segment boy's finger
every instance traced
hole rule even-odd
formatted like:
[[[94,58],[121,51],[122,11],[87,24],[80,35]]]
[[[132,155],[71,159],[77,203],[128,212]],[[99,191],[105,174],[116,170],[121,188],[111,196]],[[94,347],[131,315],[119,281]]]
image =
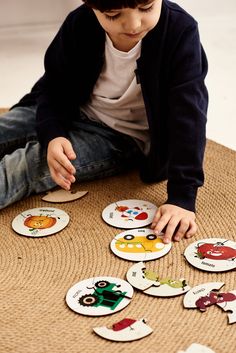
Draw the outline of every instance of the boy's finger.
[[[151,229],[154,229],[156,226],[161,217],[161,213],[159,209],[158,209],[154,217],[151,225]]]
[[[190,221],[190,228],[186,234],[186,238],[190,238],[195,235],[195,232],[196,234],[198,228],[195,222],[196,221],[192,221],[191,223]]]
[[[181,220],[179,227],[175,235],[174,236],[174,240],[178,241],[182,239],[186,234],[190,227],[190,222],[186,220],[182,219],[184,220]]]
[[[170,216],[168,215],[163,215],[159,220],[154,228],[155,235],[156,234],[158,234],[163,231],[163,230],[166,226],[168,223],[170,219]]]
[[[71,160],[75,159],[76,157],[76,155],[74,151],[70,142],[68,140],[67,142],[63,144],[64,152],[68,159],[69,158]]]
[[[59,154],[61,155],[57,158],[57,162],[69,172],[69,173],[74,174],[75,174],[76,171],[74,167],[65,154]]]
[[[172,217],[169,222],[167,226],[164,234],[163,241],[165,243],[170,243],[172,238],[175,233],[178,226],[179,222],[180,221],[178,217]]]
[[[75,178],[73,174],[69,173],[62,165],[55,160],[52,166],[52,168],[56,175],[59,175],[60,178],[61,176],[66,180],[70,181],[71,182],[75,182]]]

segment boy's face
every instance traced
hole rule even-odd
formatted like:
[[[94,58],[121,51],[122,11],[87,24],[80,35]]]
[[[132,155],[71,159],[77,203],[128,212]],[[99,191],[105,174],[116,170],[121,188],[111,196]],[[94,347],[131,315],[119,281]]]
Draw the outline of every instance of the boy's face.
[[[119,50],[124,51],[128,51],[132,49],[151,29],[155,27],[159,20],[161,12],[162,0],[149,0],[147,3],[139,5],[135,9],[129,8],[124,8],[111,10],[103,12],[98,10],[94,9],[93,10],[100,24],[107,33],[112,41],[114,46]]]

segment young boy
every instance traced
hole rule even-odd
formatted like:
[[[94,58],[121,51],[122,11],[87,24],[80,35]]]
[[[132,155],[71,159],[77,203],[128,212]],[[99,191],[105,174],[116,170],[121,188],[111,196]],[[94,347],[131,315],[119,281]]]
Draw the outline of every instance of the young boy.
[[[198,187],[203,184],[203,173],[202,166],[205,144],[205,129],[208,98],[204,81],[207,71],[207,60],[199,39],[197,24],[193,18],[177,5],[166,0],[84,0],[84,4],[69,14],[47,51],[45,57],[45,73],[29,93],[0,120],[0,141],[1,151],[0,178],[0,204],[2,208],[34,192],[39,193],[50,189],[57,185],[69,190],[72,182],[94,179],[111,175],[138,165],[142,181],[154,183],[168,178],[167,190],[168,196],[166,203],[160,206],[152,223],[152,227],[156,233],[165,230],[164,242],[194,236],[197,229],[195,221],[195,203]]]

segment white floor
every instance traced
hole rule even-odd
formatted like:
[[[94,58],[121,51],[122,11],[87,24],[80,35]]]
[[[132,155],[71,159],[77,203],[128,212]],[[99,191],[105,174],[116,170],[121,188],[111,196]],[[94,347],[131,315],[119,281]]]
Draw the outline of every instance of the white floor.
[[[208,56],[209,64],[209,73],[206,81],[209,90],[210,100],[207,130],[207,137],[216,141],[232,149],[236,150],[236,97],[235,93],[236,67],[236,0],[199,0],[178,0],[177,2],[193,15],[198,20],[202,42]],[[43,72],[43,57],[46,49],[59,27],[60,23],[53,23],[55,24],[14,27],[0,27],[0,107],[7,107],[13,104],[27,92]]]

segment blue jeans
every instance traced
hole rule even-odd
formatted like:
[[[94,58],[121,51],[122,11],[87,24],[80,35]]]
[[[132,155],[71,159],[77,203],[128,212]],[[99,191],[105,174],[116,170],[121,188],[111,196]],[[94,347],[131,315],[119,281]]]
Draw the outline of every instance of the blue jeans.
[[[36,107],[17,107],[12,110],[4,114],[0,119],[0,209],[1,209],[33,193],[40,193],[51,189],[56,186],[55,182],[51,178],[46,158],[46,149],[42,148],[37,139],[35,124]],[[130,137],[115,131],[101,124],[92,121],[82,115],[79,121],[74,122],[69,133],[69,138],[72,144],[77,157],[73,163],[76,169],[76,173],[75,177],[78,182],[91,180],[113,175],[136,166],[141,157],[141,153],[135,141]]]

